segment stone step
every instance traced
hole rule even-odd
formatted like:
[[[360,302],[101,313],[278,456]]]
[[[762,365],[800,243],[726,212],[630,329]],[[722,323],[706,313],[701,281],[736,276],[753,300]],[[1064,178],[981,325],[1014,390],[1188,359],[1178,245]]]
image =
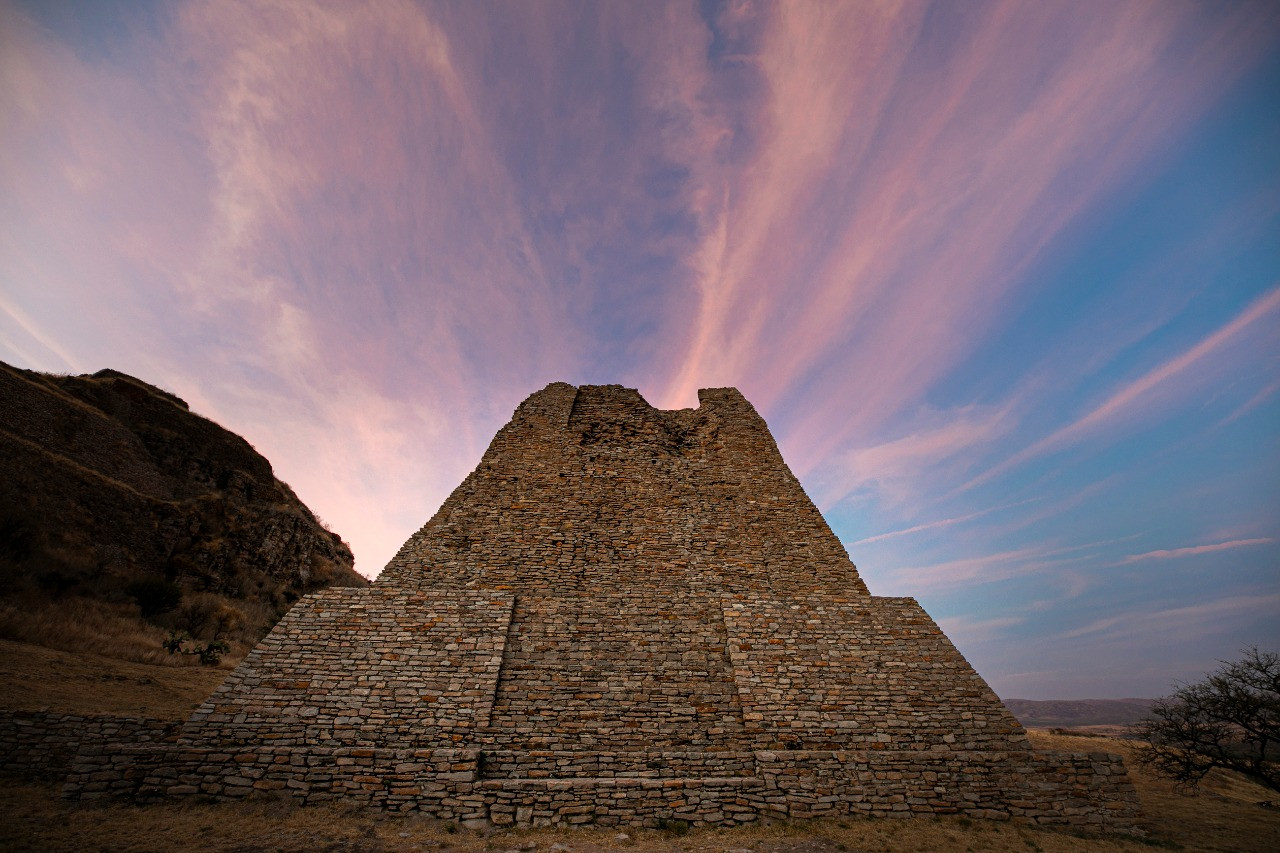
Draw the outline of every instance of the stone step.
[[[766,780],[753,776],[726,776],[716,777],[637,778],[631,777],[524,778],[520,777],[480,780],[479,785],[483,790],[526,791],[548,791],[610,788],[623,789],[668,789],[717,788],[760,789],[766,787]]]
[[[643,778],[744,777],[755,776],[755,753],[739,751],[637,751],[633,752],[550,750],[484,750],[480,768],[481,779],[516,778],[540,779],[587,778]]]
[[[634,591],[604,590],[590,594],[518,595],[513,613],[487,732],[512,749],[542,749],[563,740],[567,749],[590,750],[606,743],[618,751],[723,745],[743,729],[735,679],[726,651],[727,640],[718,596],[672,598]]]

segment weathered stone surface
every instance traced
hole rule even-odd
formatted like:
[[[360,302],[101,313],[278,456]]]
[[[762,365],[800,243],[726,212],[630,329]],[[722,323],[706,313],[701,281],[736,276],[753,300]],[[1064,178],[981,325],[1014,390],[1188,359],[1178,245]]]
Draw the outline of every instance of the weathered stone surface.
[[[187,631],[199,640],[225,639],[257,641],[300,596],[329,586],[367,586],[367,581],[353,570],[353,554],[339,536],[327,530],[286,484],[276,479],[270,464],[245,439],[190,411],[179,397],[112,369],[81,376],[60,376],[23,370],[0,362],[0,525],[11,543],[1,566],[6,598],[63,608],[68,596],[114,603],[131,599],[130,586],[141,580],[170,582],[189,604],[208,606],[213,596],[236,613],[237,628],[214,627],[214,620],[170,617],[164,626]]]
[[[948,814],[1129,829],[1137,816],[1136,801],[1119,757],[1033,753],[1021,727],[914,599],[871,597],[844,550],[784,463],[763,421],[735,389],[703,390],[698,410],[657,411],[631,389],[556,383],[529,397],[493,441],[480,464],[368,589],[330,590],[304,598],[194,715],[175,742],[82,748],[67,785],[68,797],[123,791],[144,798],[192,793],[224,798],[280,790],[307,802],[340,799],[382,808],[417,809],[442,818],[500,824],[652,824],[667,818],[706,825],[840,814]]]
[[[22,711],[0,710],[0,775],[28,780],[55,780],[65,777],[69,765],[81,749],[121,743],[140,744],[161,740],[172,734],[177,725],[158,720],[104,715],[59,714],[42,711]]]

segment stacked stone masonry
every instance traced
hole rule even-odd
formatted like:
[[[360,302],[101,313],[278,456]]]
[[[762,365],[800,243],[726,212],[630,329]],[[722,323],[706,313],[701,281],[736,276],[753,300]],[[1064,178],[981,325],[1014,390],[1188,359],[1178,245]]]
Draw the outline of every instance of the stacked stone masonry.
[[[703,390],[698,410],[656,411],[630,388],[555,384],[525,400],[474,470],[368,589],[331,589],[302,599],[175,735],[161,742],[87,744],[76,758],[65,790],[69,797],[287,794],[309,803],[335,799],[459,820],[512,824],[652,824],[662,819],[717,824],[838,814],[953,814],[1133,830],[1139,814],[1121,759],[1107,754],[1035,754],[1021,727],[914,599],[871,597],[843,548],[785,464],[763,420],[735,389]]]
[[[0,710],[0,775],[30,781],[46,781],[64,779],[72,762],[81,750],[117,749],[122,744],[134,745],[158,742],[173,734],[176,724],[142,718],[101,715],[62,714],[45,711],[22,711]]]

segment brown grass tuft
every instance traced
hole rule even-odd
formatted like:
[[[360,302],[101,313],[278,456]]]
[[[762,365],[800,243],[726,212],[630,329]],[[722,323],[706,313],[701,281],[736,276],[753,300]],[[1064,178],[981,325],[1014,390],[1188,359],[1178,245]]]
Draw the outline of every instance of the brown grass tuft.
[[[141,620],[136,606],[75,597],[53,603],[39,599],[12,599],[0,602],[0,637],[73,653],[102,655],[122,660],[161,666],[199,666],[194,657],[167,653],[162,645],[170,633],[167,629]],[[222,667],[231,668],[247,651],[250,645],[239,637],[232,645],[232,653],[225,658]]]

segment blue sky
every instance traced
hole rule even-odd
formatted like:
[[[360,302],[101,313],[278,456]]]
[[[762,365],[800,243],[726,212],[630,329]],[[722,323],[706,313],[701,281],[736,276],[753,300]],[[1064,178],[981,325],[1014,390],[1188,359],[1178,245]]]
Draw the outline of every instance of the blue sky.
[[[664,409],[695,405],[697,387],[736,385],[754,402],[876,595],[915,595],[1002,696],[1031,698],[1159,695],[1251,644],[1280,647],[1280,109],[1280,12],[1272,2],[756,3],[208,2],[0,4],[0,360],[52,372],[122,369],[181,394],[195,409],[246,436],[305,500],[353,544],[359,569],[371,577],[477,462],[489,439],[525,395],[551,381],[624,383]]]

